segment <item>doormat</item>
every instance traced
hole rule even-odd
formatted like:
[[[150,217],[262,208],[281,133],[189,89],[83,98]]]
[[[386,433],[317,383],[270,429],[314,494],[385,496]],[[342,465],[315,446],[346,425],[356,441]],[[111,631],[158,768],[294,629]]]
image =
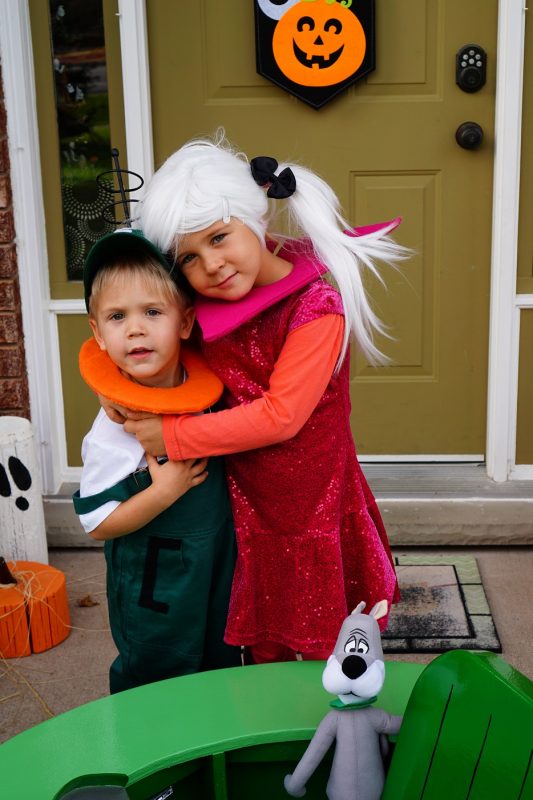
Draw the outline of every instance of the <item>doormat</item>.
[[[501,646],[482,583],[476,560],[469,556],[447,555],[399,555],[394,558],[401,592],[401,601],[392,608],[387,631],[382,634],[383,651],[387,653],[443,652],[452,649],[485,650],[501,652]]]

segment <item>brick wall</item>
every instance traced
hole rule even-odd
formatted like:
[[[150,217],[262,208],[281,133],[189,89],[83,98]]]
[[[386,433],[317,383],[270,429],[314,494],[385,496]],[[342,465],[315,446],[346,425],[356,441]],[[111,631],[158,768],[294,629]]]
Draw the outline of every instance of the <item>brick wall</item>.
[[[10,166],[8,149],[6,117],[1,69],[0,64],[0,416],[7,415],[30,418],[28,385],[26,371],[18,274],[10,177]]]

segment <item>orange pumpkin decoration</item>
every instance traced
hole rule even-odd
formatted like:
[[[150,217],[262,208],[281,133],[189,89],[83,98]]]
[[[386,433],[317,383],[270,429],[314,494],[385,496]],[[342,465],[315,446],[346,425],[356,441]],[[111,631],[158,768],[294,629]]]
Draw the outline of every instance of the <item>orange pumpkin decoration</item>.
[[[17,582],[5,588],[0,586],[0,658],[16,658],[42,652],[62,642],[69,635],[71,627],[66,587],[66,579],[64,573],[49,565],[26,561],[8,562],[8,567]]]
[[[363,62],[366,50],[366,37],[362,26],[355,14],[346,6],[330,0],[304,0],[290,7],[277,23],[273,36],[272,45],[274,57],[279,68],[286,77],[298,85],[320,87],[338,84],[353,75]]]

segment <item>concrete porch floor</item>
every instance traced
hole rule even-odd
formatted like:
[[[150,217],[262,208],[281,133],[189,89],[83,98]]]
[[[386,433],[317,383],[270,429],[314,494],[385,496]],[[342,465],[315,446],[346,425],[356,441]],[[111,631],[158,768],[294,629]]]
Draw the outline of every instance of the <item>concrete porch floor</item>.
[[[49,562],[66,574],[72,629],[68,638],[58,646],[43,653],[19,659],[11,659],[0,662],[0,742],[5,741],[18,733],[43,721],[87,702],[103,697],[108,693],[108,668],[116,653],[108,628],[105,588],[105,563],[101,548],[81,549],[51,549]],[[394,548],[394,554],[425,552],[470,555],[477,559],[485,590],[502,646],[502,657],[527,676],[533,679],[533,547]],[[435,658],[435,654],[392,655],[391,659],[427,663]],[[90,606],[80,606],[78,601],[89,596],[99,604]]]
[[[377,501],[384,520],[391,546],[402,547],[436,546],[441,547],[503,545],[533,545],[533,480],[519,480],[497,483],[487,477],[485,463],[375,463],[363,462],[362,466]],[[50,547],[93,547],[93,542],[83,531],[73,508],[72,493],[78,488],[78,484],[63,484],[57,495],[44,497],[44,505],[48,543]]]

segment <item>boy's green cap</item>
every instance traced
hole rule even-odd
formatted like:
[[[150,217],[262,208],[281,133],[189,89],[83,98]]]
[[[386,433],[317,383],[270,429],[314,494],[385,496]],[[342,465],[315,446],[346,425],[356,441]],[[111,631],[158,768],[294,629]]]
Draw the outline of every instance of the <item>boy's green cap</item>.
[[[88,254],[85,262],[83,276],[86,309],[89,310],[89,302],[93,281],[98,271],[103,267],[111,263],[118,256],[140,256],[148,254],[153,257],[170,273],[174,265],[153,243],[144,236],[140,229],[123,228],[104,236],[93,245]]]

